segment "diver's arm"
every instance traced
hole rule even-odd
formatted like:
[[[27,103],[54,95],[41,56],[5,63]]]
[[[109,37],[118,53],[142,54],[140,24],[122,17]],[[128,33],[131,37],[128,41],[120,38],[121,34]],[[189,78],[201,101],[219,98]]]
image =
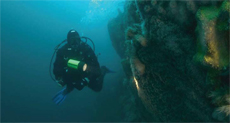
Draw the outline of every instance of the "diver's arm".
[[[56,59],[53,65],[54,65],[53,70],[53,74],[54,74],[56,79],[61,78],[62,78],[64,71],[64,63],[65,65],[62,53],[59,49],[56,54]]]

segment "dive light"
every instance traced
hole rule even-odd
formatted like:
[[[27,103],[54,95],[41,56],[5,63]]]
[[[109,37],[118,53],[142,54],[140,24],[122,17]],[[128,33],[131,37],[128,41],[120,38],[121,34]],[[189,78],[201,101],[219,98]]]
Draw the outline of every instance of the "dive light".
[[[79,70],[86,71],[87,68],[87,64],[84,62],[72,59],[69,59],[67,63],[67,66],[71,68]]]

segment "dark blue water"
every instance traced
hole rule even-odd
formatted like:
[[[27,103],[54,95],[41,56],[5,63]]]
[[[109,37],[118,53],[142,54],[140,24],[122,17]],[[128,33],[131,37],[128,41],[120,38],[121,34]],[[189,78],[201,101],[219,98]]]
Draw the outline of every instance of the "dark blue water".
[[[117,13],[116,9],[118,7],[122,8],[122,1],[92,1],[70,1],[66,2],[62,1],[2,1],[1,4],[1,121],[22,122],[26,121],[35,122],[57,122],[70,121],[74,122],[85,121],[119,121],[118,116],[112,111],[119,106],[114,97],[119,90],[117,89],[120,73],[106,75],[104,85],[102,91],[98,93],[94,92],[87,87],[80,91],[75,90],[74,92],[70,93],[63,104],[58,106],[51,99],[56,93],[62,89],[54,82],[52,80],[49,75],[49,65],[51,57],[54,51],[55,46],[65,39],[68,31],[72,28],[77,30],[80,35],[89,37],[94,41],[96,48],[96,54],[101,53],[99,57],[99,61],[101,65],[106,65],[111,69],[117,71],[121,71],[120,59],[113,48],[110,40],[107,28],[107,23],[109,19],[115,17]],[[98,110],[103,108],[103,111]]]

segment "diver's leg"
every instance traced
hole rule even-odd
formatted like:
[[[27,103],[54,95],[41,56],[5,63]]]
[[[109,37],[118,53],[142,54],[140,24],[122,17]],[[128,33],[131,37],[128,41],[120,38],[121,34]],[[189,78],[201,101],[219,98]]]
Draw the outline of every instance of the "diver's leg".
[[[101,75],[99,77],[95,78],[91,78],[89,82],[88,87],[97,92],[101,91],[103,85],[104,77],[107,73],[115,73],[115,72],[110,70],[106,67],[105,66],[101,66]]]
[[[88,87],[96,92],[98,92],[102,90],[102,88],[104,80],[104,76],[105,76],[107,72],[105,70],[101,69],[101,74],[98,78],[92,79],[89,81]]]
[[[94,80],[90,80],[89,84],[88,85],[89,88],[96,92],[98,92],[102,90],[103,82],[103,78],[105,77],[100,77]]]
[[[67,83],[66,87],[63,93],[64,94],[66,95],[72,91],[73,91],[74,87],[71,83]]]

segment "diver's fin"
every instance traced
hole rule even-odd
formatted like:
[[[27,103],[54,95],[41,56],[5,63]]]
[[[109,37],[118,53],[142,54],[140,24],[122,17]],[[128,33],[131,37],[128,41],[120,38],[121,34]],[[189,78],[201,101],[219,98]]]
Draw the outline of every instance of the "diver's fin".
[[[109,73],[116,73],[116,72],[109,69],[108,68],[106,72]]]
[[[102,72],[109,73],[116,73],[116,72],[109,69],[105,66],[101,66],[101,68]]]
[[[58,105],[62,103],[65,99],[67,94],[65,94],[63,93],[66,88],[63,89],[54,96],[52,100]]]

